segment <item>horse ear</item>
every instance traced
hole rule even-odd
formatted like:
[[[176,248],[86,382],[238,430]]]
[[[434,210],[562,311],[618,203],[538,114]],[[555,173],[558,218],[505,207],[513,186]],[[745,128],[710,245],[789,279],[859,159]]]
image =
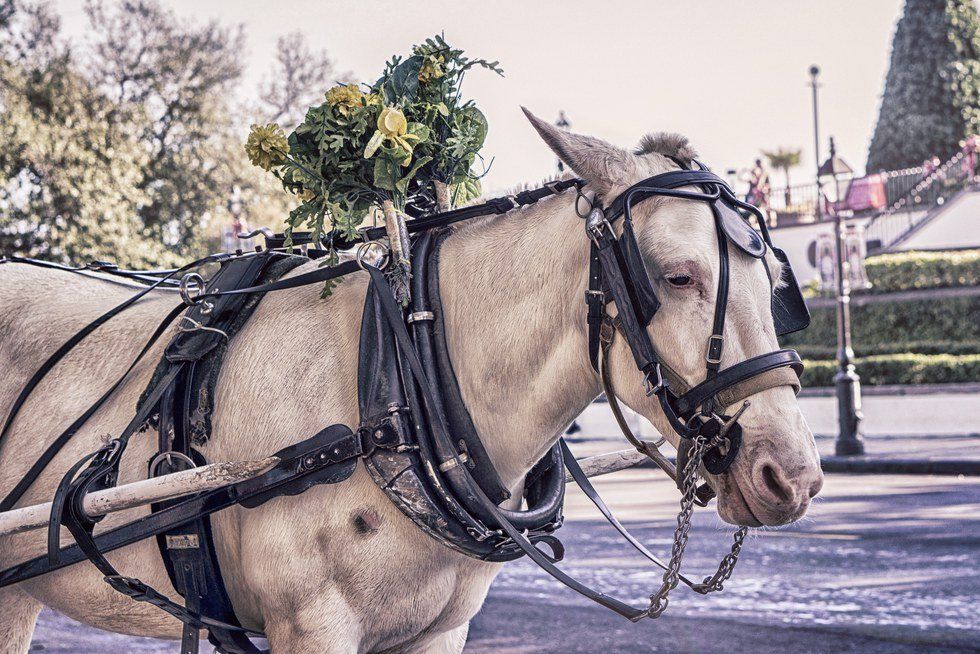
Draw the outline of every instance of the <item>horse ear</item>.
[[[600,194],[607,195],[615,188],[629,186],[636,174],[637,168],[636,157],[628,151],[597,138],[573,133],[559,128],[539,118],[522,106],[522,110],[539,135],[558,157],[573,171],[595,187]]]

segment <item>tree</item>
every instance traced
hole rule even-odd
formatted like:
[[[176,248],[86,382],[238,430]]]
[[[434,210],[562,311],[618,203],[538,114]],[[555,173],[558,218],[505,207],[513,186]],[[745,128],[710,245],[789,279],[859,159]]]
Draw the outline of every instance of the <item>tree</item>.
[[[773,151],[764,151],[762,152],[769,162],[770,167],[782,170],[784,176],[785,186],[784,190],[786,206],[789,207],[791,203],[790,184],[790,176],[789,169],[800,164],[801,150],[780,147]]]
[[[980,132],[980,20],[974,0],[907,0],[896,30],[878,119],[869,150],[867,170],[875,171],[915,166],[934,156],[945,159],[952,155],[962,139]]]
[[[185,256],[197,249],[199,232],[208,219],[221,212],[235,180],[229,175],[229,134],[234,132],[233,99],[242,74],[241,53],[246,44],[242,28],[226,28],[213,21],[200,25],[184,22],[154,0],[126,0],[110,6],[100,0],[94,0],[85,5],[91,27],[88,67],[97,85],[118,105],[109,120],[134,124],[137,138],[150,152],[143,168],[140,189],[148,195],[150,201],[139,210],[140,217],[149,234]]]
[[[92,28],[86,37],[70,45],[60,31],[59,17],[47,4],[27,0],[0,0],[0,253],[26,255],[67,262],[107,259],[130,265],[168,264],[201,255],[217,247],[219,228],[231,224],[228,201],[237,186],[249,223],[280,227],[295,201],[281,186],[248,163],[243,147],[250,123],[269,119],[270,107],[242,101],[241,79],[244,32],[216,23],[187,23],[153,0],[90,1],[85,7]],[[286,80],[267,96],[284,116],[301,115],[306,103],[324,92],[333,67],[323,53],[313,53],[301,38],[294,48],[292,36],[281,42],[274,76]]]
[[[307,108],[321,103],[324,91],[336,81],[348,78],[349,74],[337,76],[333,63],[324,51],[313,52],[302,32],[295,32],[277,39],[276,58],[271,73],[262,84],[259,96],[261,103],[260,109],[265,123],[280,123],[288,132],[302,121]]]
[[[0,66],[0,127],[0,251],[63,261],[115,260],[125,265],[151,265],[171,259],[166,250],[154,242],[144,243],[142,226],[136,214],[147,198],[137,186],[145,153],[125,125],[107,119],[115,106],[74,68],[70,50],[59,38],[60,22],[46,5],[17,7],[3,24]]]

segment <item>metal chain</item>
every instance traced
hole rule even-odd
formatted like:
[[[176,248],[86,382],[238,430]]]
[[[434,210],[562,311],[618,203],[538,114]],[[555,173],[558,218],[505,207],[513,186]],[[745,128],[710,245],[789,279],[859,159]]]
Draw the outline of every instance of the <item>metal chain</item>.
[[[660,617],[668,607],[668,595],[678,584],[680,569],[689,534],[699,479],[698,470],[705,452],[710,443],[706,443],[704,438],[695,435],[688,459],[682,473],[682,494],[670,559],[663,576],[663,582],[659,590],[650,597],[650,604],[645,615],[653,620]],[[705,578],[701,584],[695,584],[692,589],[702,594],[723,590],[723,582],[730,578],[738,559],[748,528],[743,526],[734,532],[734,541],[730,552],[722,560],[715,574]]]

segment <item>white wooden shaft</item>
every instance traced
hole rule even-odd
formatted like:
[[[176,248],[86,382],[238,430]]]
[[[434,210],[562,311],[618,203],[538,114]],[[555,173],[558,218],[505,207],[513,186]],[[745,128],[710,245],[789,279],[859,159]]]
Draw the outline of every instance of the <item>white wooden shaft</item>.
[[[279,463],[279,457],[272,456],[263,459],[235,462],[216,463],[90,493],[84,499],[83,506],[86,513],[92,518],[114,512],[219,488],[253,478],[269,470]],[[52,506],[49,502],[11,510],[0,514],[0,536],[47,527]]]
[[[634,449],[622,450],[577,460],[587,477],[595,477],[633,467],[649,459],[646,455]],[[566,472],[566,481],[572,481],[570,474]]]

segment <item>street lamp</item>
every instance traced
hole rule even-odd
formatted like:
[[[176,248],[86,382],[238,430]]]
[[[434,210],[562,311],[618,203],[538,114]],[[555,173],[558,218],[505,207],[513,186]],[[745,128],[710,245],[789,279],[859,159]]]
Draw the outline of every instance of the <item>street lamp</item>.
[[[854,354],[851,344],[850,315],[850,277],[844,255],[845,251],[846,225],[842,215],[843,205],[853,178],[853,169],[836,154],[834,139],[830,138],[830,157],[818,169],[818,184],[823,183],[833,197],[828,209],[832,209],[835,227],[836,263],[837,353],[838,371],[834,378],[838,408],[839,431],[835,449],[837,455],[856,455],[864,453],[864,443],[860,431],[860,422],[863,417],[861,406],[860,379],[853,364]]]
[[[817,168],[817,182],[815,212],[815,219],[818,223],[821,218],[820,200],[821,196],[820,167],[819,127],[818,122],[818,97],[817,90],[819,86],[818,77],[820,71],[819,67],[815,65],[811,65],[809,69],[810,79],[810,84],[812,91],[813,118],[815,153],[814,155]]]

